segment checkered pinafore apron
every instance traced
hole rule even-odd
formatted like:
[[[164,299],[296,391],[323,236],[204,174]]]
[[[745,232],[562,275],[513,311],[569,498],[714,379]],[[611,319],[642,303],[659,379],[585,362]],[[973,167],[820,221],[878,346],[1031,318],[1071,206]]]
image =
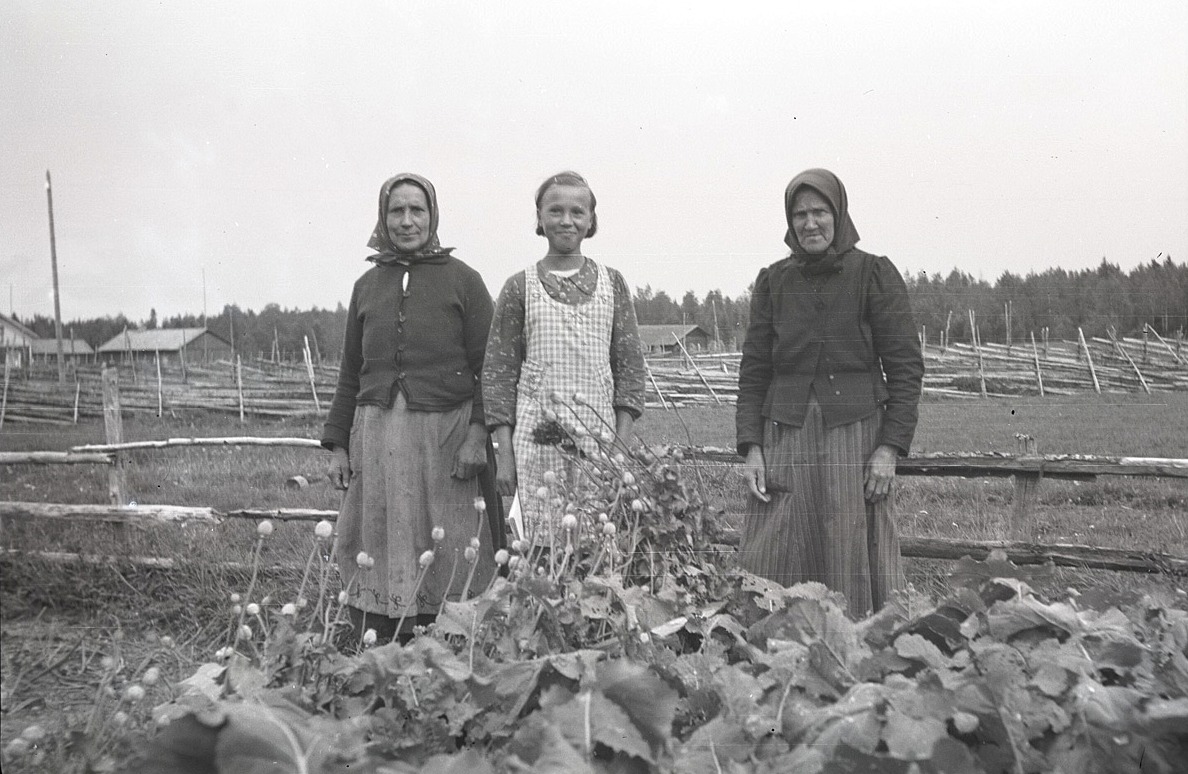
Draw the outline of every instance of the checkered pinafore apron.
[[[537,495],[546,471],[553,470],[561,482],[576,482],[562,452],[555,447],[536,443],[533,432],[543,421],[546,408],[555,411],[560,423],[569,427],[582,424],[595,435],[614,431],[613,376],[609,363],[615,299],[609,274],[603,265],[597,265],[597,279],[594,297],[576,306],[553,300],[540,282],[535,265],[525,271],[525,325],[526,354],[517,388],[516,425],[513,438],[520,505],[527,534],[544,525],[546,516],[562,517],[549,502],[555,494],[543,499]],[[588,436],[580,445],[588,454],[597,448],[597,444]],[[582,405],[574,401],[575,392],[583,395]]]

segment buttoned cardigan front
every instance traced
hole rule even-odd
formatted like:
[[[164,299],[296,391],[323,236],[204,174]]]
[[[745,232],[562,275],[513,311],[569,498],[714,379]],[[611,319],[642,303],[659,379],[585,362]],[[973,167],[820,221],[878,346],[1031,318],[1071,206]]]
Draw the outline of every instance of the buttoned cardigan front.
[[[457,258],[442,254],[411,264],[376,265],[359,277],[352,291],[338,385],[324,429],[322,443],[328,448],[348,448],[356,405],[368,404],[391,407],[399,389],[411,411],[444,411],[473,400],[472,423],[484,423],[484,413],[479,383],[494,304],[479,273]]]
[[[840,271],[821,277],[808,277],[795,257],[782,260],[761,271],[756,281],[740,370],[736,419],[738,452],[744,455],[751,444],[762,444],[764,419],[798,427],[803,425],[811,393],[816,395],[827,427],[836,427],[871,416],[882,406],[886,408],[878,440],[908,454],[914,433],[923,378],[923,361],[905,284],[890,260],[852,248],[841,257]]]

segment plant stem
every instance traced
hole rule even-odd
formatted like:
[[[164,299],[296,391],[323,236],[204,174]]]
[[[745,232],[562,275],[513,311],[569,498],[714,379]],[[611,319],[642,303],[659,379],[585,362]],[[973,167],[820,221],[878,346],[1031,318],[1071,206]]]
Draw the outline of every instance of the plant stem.
[[[410,605],[415,605],[418,593],[425,577],[429,569],[432,565],[432,561],[429,564],[423,567],[418,575],[413,591],[411,595],[410,603],[405,605],[401,615],[396,626],[394,637],[398,640],[401,632],[402,625],[407,617]]]
[[[458,550],[455,546],[454,551],[453,560],[450,573],[445,590],[442,595],[442,600],[438,612],[438,616],[444,611],[446,602],[456,573],[458,562]]]

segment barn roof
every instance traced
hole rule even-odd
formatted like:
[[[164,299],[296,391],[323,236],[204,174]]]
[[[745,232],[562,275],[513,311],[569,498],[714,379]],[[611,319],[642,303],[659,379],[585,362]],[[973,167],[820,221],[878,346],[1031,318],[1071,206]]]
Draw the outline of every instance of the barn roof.
[[[67,355],[89,355],[94,353],[93,349],[86,341],[77,339],[73,340],[62,339],[63,353]],[[31,350],[34,355],[57,355],[57,339],[36,339],[31,342]]]
[[[148,330],[130,330],[118,334],[100,346],[97,351],[101,353],[111,352],[115,353],[128,351],[139,352],[175,352],[199,339],[203,333],[208,333],[214,338],[229,345],[225,340],[202,327],[195,328],[163,328]]]
[[[18,321],[4,314],[0,313],[0,319],[6,326],[10,326],[32,339],[36,339],[39,338],[36,333],[29,328]]]
[[[700,326],[695,324],[677,324],[673,325],[638,325],[640,337],[645,346],[674,345],[674,334],[683,341],[691,333],[698,331],[711,338],[710,333]]]

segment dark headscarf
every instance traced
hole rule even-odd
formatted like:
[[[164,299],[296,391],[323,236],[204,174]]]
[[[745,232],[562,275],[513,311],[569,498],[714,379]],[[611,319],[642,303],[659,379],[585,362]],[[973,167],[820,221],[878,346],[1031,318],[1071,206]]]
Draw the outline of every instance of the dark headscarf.
[[[411,173],[401,173],[385,181],[380,190],[378,222],[368,242],[368,246],[379,251],[366,259],[384,265],[390,265],[396,262],[410,264],[437,257],[449,255],[453,248],[441,248],[437,234],[439,214],[435,190],[431,182],[422,176]],[[430,238],[419,250],[412,252],[401,251],[390,238],[387,225],[387,216],[391,191],[399,185],[406,183],[416,185],[425,193],[430,217],[428,229]]]
[[[848,200],[845,187],[837,176],[825,169],[815,168],[804,171],[793,178],[785,189],[785,210],[788,227],[784,241],[806,266],[824,261],[820,268],[826,271],[838,271],[839,257],[857,244],[860,238],[855,226],[848,213]],[[834,218],[834,238],[824,254],[807,253],[797,240],[792,225],[792,211],[795,195],[800,187],[809,187],[821,195],[832,206]]]

